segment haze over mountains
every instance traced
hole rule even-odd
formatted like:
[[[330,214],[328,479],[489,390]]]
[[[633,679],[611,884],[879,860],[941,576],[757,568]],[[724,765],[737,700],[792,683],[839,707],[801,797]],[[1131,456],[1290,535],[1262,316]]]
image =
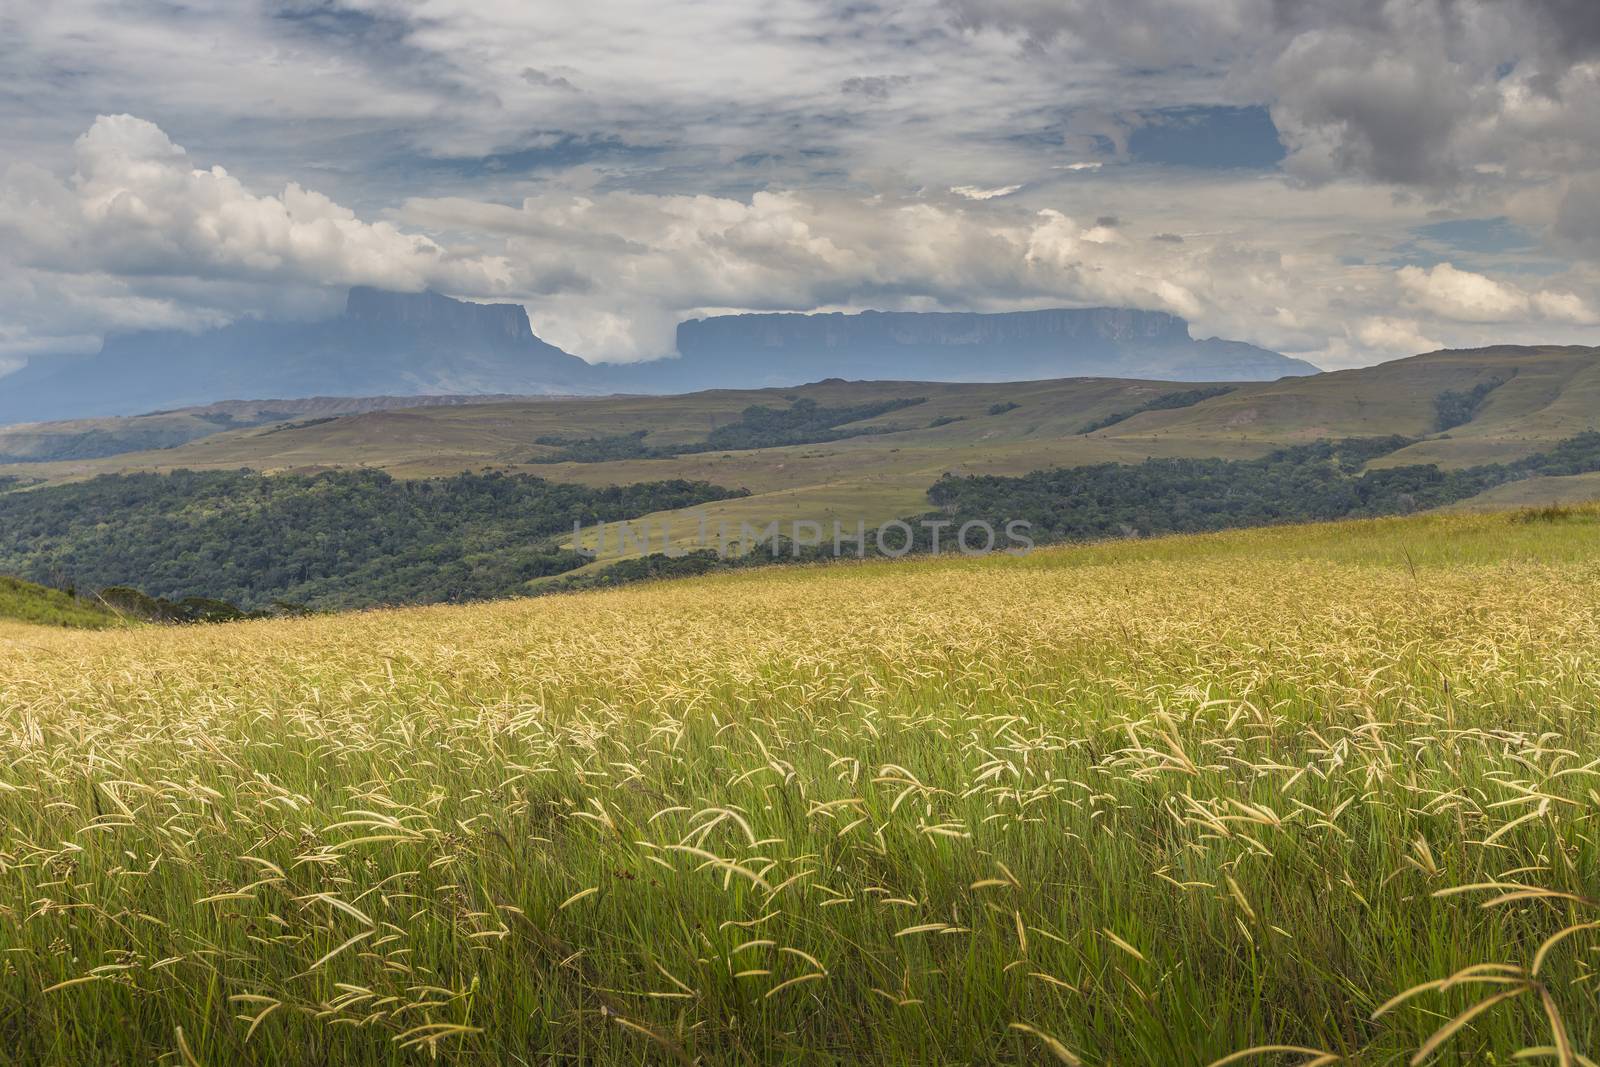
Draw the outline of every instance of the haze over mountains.
[[[737,315],[685,322],[678,330],[679,357],[638,364],[591,364],[537,338],[521,305],[468,303],[431,292],[408,294],[359,287],[351,290],[342,316],[309,324],[250,320],[197,334],[157,331],[110,337],[95,356],[41,362],[0,380],[0,424],[132,414],[243,399],[420,395],[674,393],[711,388],[754,388],[797,385],[826,378],[980,382],[1093,376],[1193,381],[1266,380],[1317,373],[1313,365],[1239,342],[1191,339],[1185,320],[1163,313],[1110,308],[989,314],[864,313],[856,315]]]

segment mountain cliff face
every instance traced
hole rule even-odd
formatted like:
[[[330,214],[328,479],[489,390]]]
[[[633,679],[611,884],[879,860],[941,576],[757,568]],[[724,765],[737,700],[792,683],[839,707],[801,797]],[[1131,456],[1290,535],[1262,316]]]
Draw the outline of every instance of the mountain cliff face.
[[[454,300],[433,292],[405,294],[358,287],[350,291],[344,315],[317,323],[294,324],[246,321],[198,334],[157,331],[110,337],[95,356],[31,367],[0,380],[0,424],[127,414],[205,404],[231,398],[453,394],[542,394],[594,391],[594,372],[588,363],[538,339],[521,305],[483,305]]]
[[[1191,381],[1264,380],[1319,372],[1313,365],[1239,342],[1192,339],[1186,321],[1166,313],[1111,308],[1047,310],[999,314],[950,313],[770,314],[724,316],[684,322],[677,328],[679,359],[643,365],[631,372],[642,385],[670,382],[674,389],[794,385],[829,377],[979,382],[1091,376]]]
[[[515,304],[479,304],[455,300],[430,290],[417,295],[356,286],[348,293],[345,319],[381,330],[418,329],[433,335],[471,340],[488,345],[529,346],[550,351],[560,351],[535,337],[525,307]]]

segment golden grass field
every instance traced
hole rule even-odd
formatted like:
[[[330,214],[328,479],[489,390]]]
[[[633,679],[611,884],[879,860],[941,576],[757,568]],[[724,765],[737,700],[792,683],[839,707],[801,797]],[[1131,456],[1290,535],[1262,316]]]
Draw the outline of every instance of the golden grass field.
[[[1600,1054],[1600,718],[1600,509],[1526,522],[1503,514],[1446,516],[1059,549],[1006,558],[779,568],[527,601],[207,627],[79,632],[0,625],[0,1057],[47,1064],[1070,1063],[1098,1064],[1587,1063]]]

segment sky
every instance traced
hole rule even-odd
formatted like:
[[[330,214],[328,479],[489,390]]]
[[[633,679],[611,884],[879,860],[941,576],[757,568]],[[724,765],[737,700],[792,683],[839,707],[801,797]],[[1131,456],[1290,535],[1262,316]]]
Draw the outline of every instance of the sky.
[[[1167,311],[1189,318],[1195,334],[1250,341],[1337,370],[1436,349],[1504,343],[1600,343],[1600,2],[1578,0],[585,0],[0,0],[0,371],[98,348],[105,334],[147,329],[202,329],[243,318],[313,319],[337,313],[351,284],[526,304],[538,335],[588,360],[632,361],[670,355],[677,321],[730,311],[997,310],[1110,305]]]

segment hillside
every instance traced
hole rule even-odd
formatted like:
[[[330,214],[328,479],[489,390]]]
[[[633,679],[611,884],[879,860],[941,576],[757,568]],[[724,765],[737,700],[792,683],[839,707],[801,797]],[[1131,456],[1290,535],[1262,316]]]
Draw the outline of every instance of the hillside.
[[[1112,430],[1115,437],[1173,435],[1197,441],[1224,439],[1281,442],[1308,441],[1323,437],[1399,435],[1432,439],[1392,458],[1394,462],[1433,462],[1455,465],[1512,457],[1537,445],[1600,426],[1600,348],[1502,346],[1468,351],[1442,351],[1363,368],[1250,386],[1183,411],[1142,416]],[[1439,434],[1437,400],[1446,392],[1467,392],[1480,385],[1491,388],[1470,420]]]
[[[330,1063],[514,1062],[530,1049],[566,1049],[585,1063],[1210,1063],[1268,1045],[1359,1064],[1404,1062],[1438,1036],[1438,1062],[1510,1063],[1529,1047],[1597,1047],[1592,759],[1600,700],[1600,512],[1529,522],[1518,516],[1433,517],[1122,543],[998,558],[786,568],[529,601],[244,624],[77,635],[34,632],[0,656],[0,850],[1,994],[31,1012],[7,1051],[19,1062],[277,1064],[315,1056]],[[1481,1002],[1468,1027],[1447,1024]]]
[[[98,629],[121,624],[120,618],[110,610],[90,604],[59,590],[48,588],[0,574],[0,621],[25,623],[81,629]]]
[[[505,401],[512,397],[486,396],[325,397],[220,402],[201,406],[139,415],[0,426],[0,464],[34,463],[101,458],[135,452],[167,449],[222,432],[272,425],[302,428],[308,420],[322,420],[371,411]]]

